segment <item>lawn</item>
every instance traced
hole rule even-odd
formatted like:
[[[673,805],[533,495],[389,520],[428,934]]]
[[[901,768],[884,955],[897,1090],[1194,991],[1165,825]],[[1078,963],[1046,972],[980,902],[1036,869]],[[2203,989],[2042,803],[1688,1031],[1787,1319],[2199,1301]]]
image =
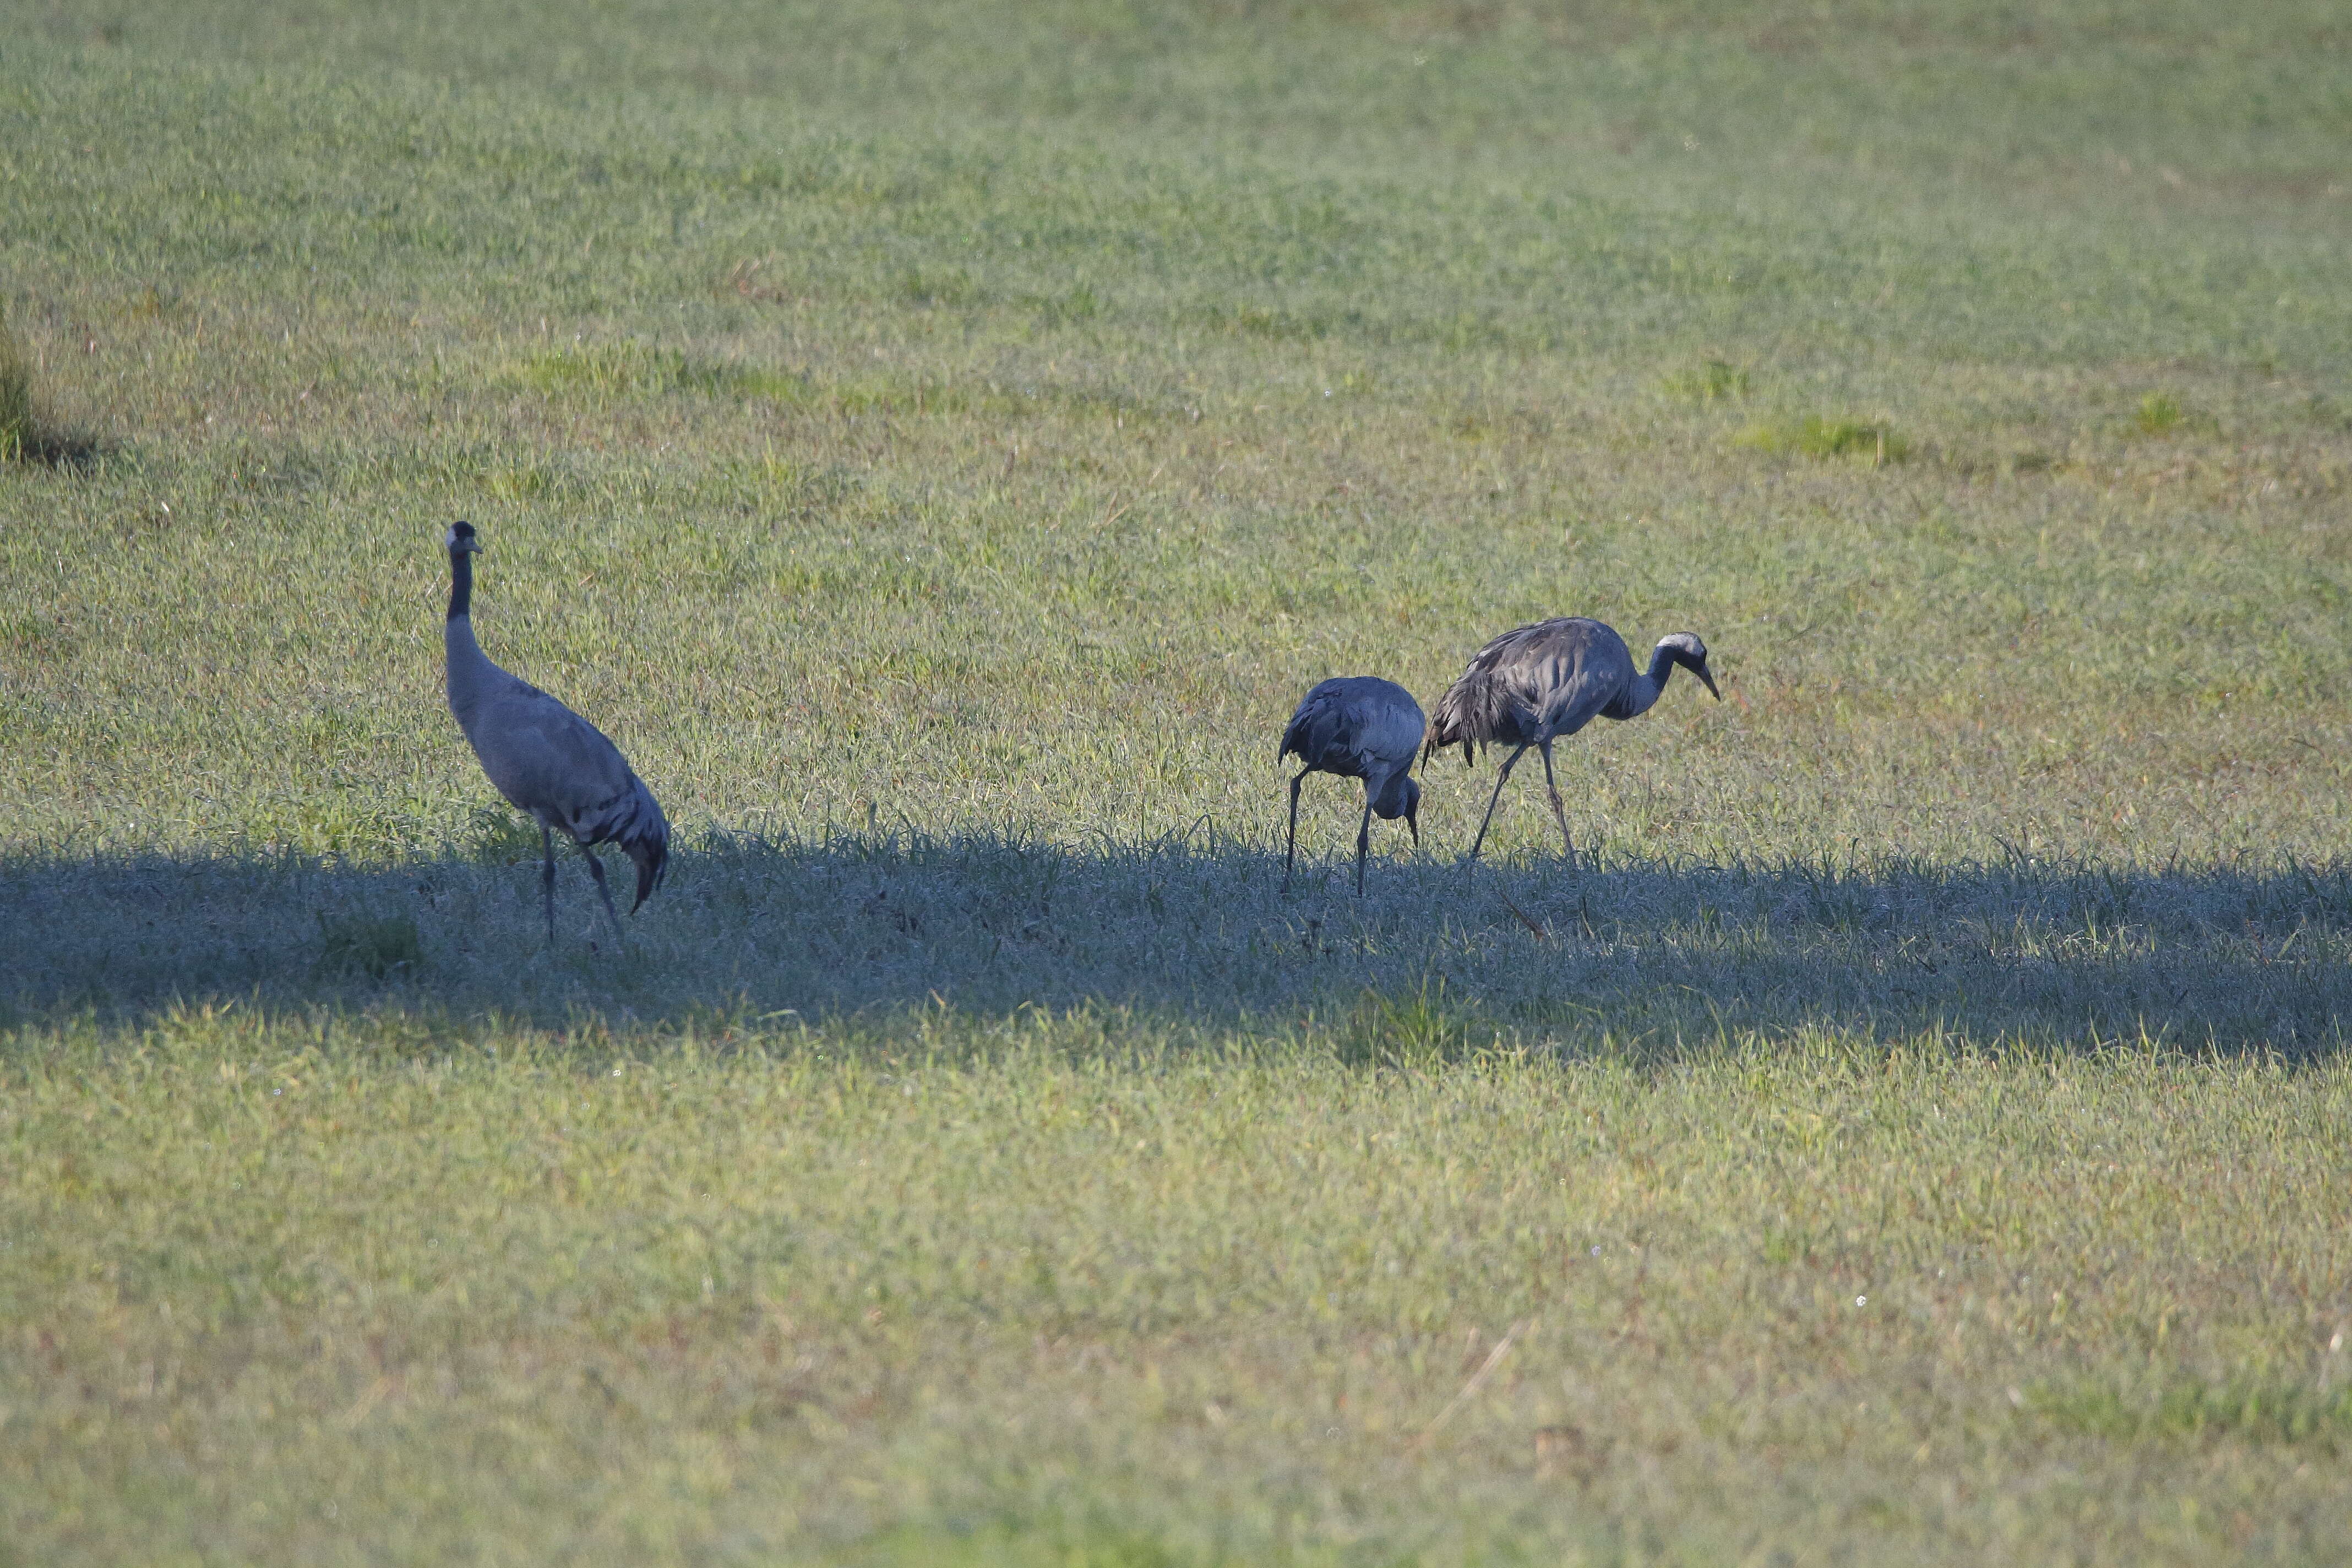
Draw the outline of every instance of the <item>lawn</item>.
[[[2333,5],[597,5],[102,6],[48,0],[0,30],[0,303],[31,413],[0,395],[0,1563],[2336,1563],[2352,1552],[2352,36]],[[1283,892],[1281,724],[1324,676],[1386,674],[1430,703],[1487,636],[1563,612],[1707,639],[1726,700],[1678,679],[1651,714],[1560,748],[1577,868],[1522,768],[1476,868],[1461,864],[1493,771],[1430,764],[1419,847],[1386,824],[1354,897],[1352,784],[1309,781],[1298,885]],[[552,950],[540,932],[536,838],[488,788],[441,699],[442,529],[481,529],[475,618],[487,650],[610,731],[669,811],[677,861],[617,949],[569,856]]]

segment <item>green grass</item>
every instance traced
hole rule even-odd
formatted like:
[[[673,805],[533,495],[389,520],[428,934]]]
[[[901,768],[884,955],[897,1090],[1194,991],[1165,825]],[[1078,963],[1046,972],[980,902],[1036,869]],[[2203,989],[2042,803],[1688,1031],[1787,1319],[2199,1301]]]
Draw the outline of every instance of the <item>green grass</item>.
[[[320,930],[320,963],[325,968],[358,971],[371,980],[382,982],[404,968],[413,969],[424,962],[416,922],[408,916],[345,919],[330,923],[322,913],[319,916]]]
[[[1748,371],[1717,359],[1709,359],[1696,366],[1674,371],[1661,380],[1662,388],[1670,395],[1699,403],[1746,398],[1752,386],[1752,378]]]
[[[1879,468],[1909,456],[1909,441],[1885,424],[1851,419],[1828,419],[1815,414],[1794,422],[1767,422],[1749,426],[1736,438],[1738,445],[1773,454],[1799,453],[1813,458],[1851,458],[1865,459]]]
[[[2179,400],[2168,393],[2151,392],[2142,398],[2135,420],[2142,433],[2150,436],[2162,436],[2171,432],[2182,423],[2184,413]]]
[[[4,314],[0,316],[0,461],[22,461],[38,443],[30,374],[14,337],[8,331]]]
[[[124,1039],[86,1023],[43,1034],[9,1079],[12,1226],[11,1538],[90,1552],[172,1525],[210,1556],[295,1560],[362,1556],[1049,1561],[1329,1559],[1659,1554],[1706,1562],[1817,1537],[1931,1556],[2186,1558],[2242,1542],[2315,1561],[2342,1535],[2343,1356],[2327,1349],[2345,1269],[2342,1071],[2186,1063],[2137,1050],[2039,1061],[1790,1034],[1644,1062],[1500,1054],[1369,1072],[1315,1043],[1172,1031],[1106,1012],[802,1026],[718,1018],[662,1038],[584,1019],[560,1030],[174,1009]],[[1460,1414],[1434,1426],[1507,1334],[1511,1347]]]
[[[2341,22],[2330,6],[1615,5],[857,5],[21,8],[0,56],[14,452],[0,479],[0,1562],[1665,1563],[2338,1561],[2349,1544],[2344,1019],[2352,1013],[2352,215]],[[1345,790],[1309,785],[1299,887],[1281,893],[1279,725],[1315,679],[1381,672],[1431,700],[1486,636],[1567,612],[1706,637],[1727,700],[1677,681],[1653,714],[1561,749],[1582,870],[1566,869],[1537,783],[1517,779],[1475,875],[1458,865],[1492,773],[1432,765],[1419,851],[1384,825],[1360,901]],[[677,825],[678,861],[619,950],[568,859],[553,950],[540,936],[535,835],[491,795],[441,703],[442,528],[479,526],[484,644],[614,733]]]

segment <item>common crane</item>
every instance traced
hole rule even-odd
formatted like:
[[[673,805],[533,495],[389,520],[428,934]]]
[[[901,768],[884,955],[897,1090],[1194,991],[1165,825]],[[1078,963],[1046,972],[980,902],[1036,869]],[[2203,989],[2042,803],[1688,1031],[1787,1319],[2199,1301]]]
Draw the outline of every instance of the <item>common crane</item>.
[[[637,886],[633,915],[663,882],[668,854],[668,826],[655,798],[609,738],[557,700],[488,661],[476,639],[470,617],[473,556],[483,549],[471,524],[459,521],[444,536],[453,577],[445,634],[448,700],[453,712],[490,782],[507,800],[542,826],[542,884],[549,943],[555,942],[553,830],[565,831],[585,857],[617,940],[621,931],[603,865],[593,847],[617,843],[637,868]]]
[[[1417,808],[1421,789],[1409,774],[1425,731],[1424,715],[1412,696],[1396,684],[1378,678],[1356,677],[1324,680],[1307,693],[1283,733],[1277,759],[1297,755],[1305,765],[1290,782],[1290,811],[1284,887],[1287,891],[1295,856],[1297,817],[1301,787],[1307,773],[1318,771],[1363,781],[1366,799],[1357,843],[1356,892],[1362,894],[1371,816],[1392,821],[1402,815],[1418,845]]]
[[[1654,705],[1676,664],[1689,668],[1720,701],[1703,642],[1692,633],[1673,633],[1658,641],[1646,671],[1637,673],[1624,640],[1609,626],[1586,617],[1561,617],[1521,626],[1489,642],[1473,658],[1465,672],[1440,698],[1423,758],[1459,742],[1466,767],[1474,763],[1478,744],[1516,746],[1503,764],[1469,858],[1476,859],[1505,781],[1529,746],[1541,750],[1548,789],[1570,865],[1575,857],[1553,768],[1552,742],[1580,731],[1595,715],[1619,721],[1634,719]]]

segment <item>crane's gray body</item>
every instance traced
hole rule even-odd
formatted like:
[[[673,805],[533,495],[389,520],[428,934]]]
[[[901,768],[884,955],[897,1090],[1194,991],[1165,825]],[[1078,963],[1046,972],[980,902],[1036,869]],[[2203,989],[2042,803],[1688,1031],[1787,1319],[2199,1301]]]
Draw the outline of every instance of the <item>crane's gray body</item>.
[[[656,801],[608,736],[553,697],[497,666],[481,651],[469,614],[471,530],[467,530],[462,549],[452,531],[453,572],[458,581],[444,631],[449,707],[489,780],[506,800],[532,817],[542,828],[545,897],[550,941],[554,937],[552,831],[562,831],[583,850],[617,935],[619,927],[595,845],[616,843],[629,857],[638,872],[633,914],[659,886],[667,869],[668,826]]]
[[[1307,773],[1322,772],[1363,781],[1367,800],[1359,835],[1357,884],[1361,893],[1370,818],[1374,814],[1388,821],[1404,816],[1418,843],[1417,811],[1419,789],[1410,775],[1426,730],[1424,714],[1411,694],[1393,682],[1370,676],[1323,680],[1305,696],[1284,731],[1276,757],[1297,756],[1304,765],[1291,784],[1290,837],[1286,857],[1286,888],[1295,853],[1296,820],[1299,790]]]
[[[1675,665],[1690,668],[1719,700],[1704,644],[1691,633],[1673,633],[1659,641],[1646,670],[1637,670],[1624,640],[1611,626],[1588,617],[1560,617],[1518,627],[1490,641],[1474,656],[1466,670],[1439,700],[1424,755],[1458,743],[1469,766],[1480,744],[1516,747],[1503,766],[1470,858],[1475,858],[1509,770],[1530,746],[1542,751],[1550,798],[1570,858],[1574,859],[1549,750],[1553,741],[1577,733],[1596,716],[1622,721],[1637,718],[1656,703]]]
[[[467,616],[447,622],[448,691],[451,709],[491,783],[506,799],[546,827],[563,833],[583,846],[667,840],[667,826],[656,801],[608,737],[558,700],[490,662],[478,646]],[[654,889],[645,886],[638,902]]]

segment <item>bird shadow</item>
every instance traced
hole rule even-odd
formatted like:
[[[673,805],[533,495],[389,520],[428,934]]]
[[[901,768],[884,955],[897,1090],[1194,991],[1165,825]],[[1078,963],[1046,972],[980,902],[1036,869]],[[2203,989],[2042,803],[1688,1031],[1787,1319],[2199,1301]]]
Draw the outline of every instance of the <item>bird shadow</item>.
[[[714,833],[677,854],[669,882],[614,945],[580,867],[562,867],[559,941],[544,942],[534,856],[452,853],[373,868],[291,857],[17,856],[0,862],[0,890],[26,918],[0,957],[0,1025],[34,1033],[76,1017],[118,1026],[201,1004],[399,1014],[463,1035],[489,1026],[564,1027],[584,1018],[656,1032],[725,1021],[893,1029],[914,1010],[998,1018],[1029,1008],[1098,1011],[1192,1038],[1306,1031],[1370,1061],[1507,1047],[1577,1053],[1681,1051],[1824,1027],[1864,1037],[2086,1048],[2128,1044],[2305,1059],[2336,1051],[2352,1002],[2352,866],[2126,868],[2095,863],[1712,865],[1631,860],[1578,869],[1545,860],[1463,865],[1419,856],[1376,860],[1367,896],[1354,897],[1348,857],[1307,861],[1286,895],[1280,856],[1255,844],[1184,838],[1066,845],[991,834],[900,834],[778,838]]]

